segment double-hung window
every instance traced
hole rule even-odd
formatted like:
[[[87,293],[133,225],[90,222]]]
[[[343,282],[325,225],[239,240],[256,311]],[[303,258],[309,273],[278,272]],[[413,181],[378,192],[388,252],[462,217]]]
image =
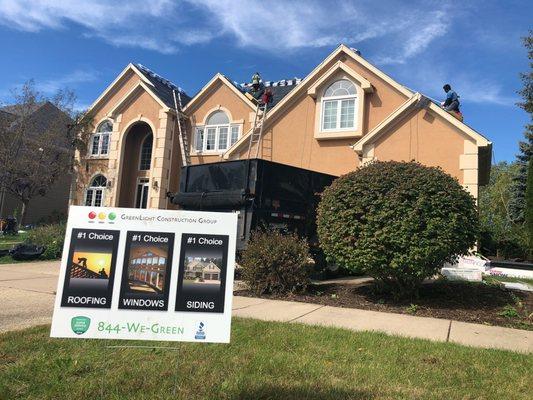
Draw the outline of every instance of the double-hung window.
[[[96,131],[93,135],[91,139],[90,148],[90,156],[104,156],[108,155],[109,151],[109,147],[110,137],[113,127],[111,121],[107,120],[99,125]]]
[[[334,82],[326,89],[322,98],[322,108],[321,131],[333,131],[352,130],[356,129],[357,91],[354,84],[350,81],[346,79],[342,79]]]
[[[204,126],[199,126],[195,127],[194,144],[194,150],[198,152],[222,152],[226,150],[239,140],[240,132],[240,126],[231,124],[229,119],[226,113],[220,110],[214,112],[208,117]]]

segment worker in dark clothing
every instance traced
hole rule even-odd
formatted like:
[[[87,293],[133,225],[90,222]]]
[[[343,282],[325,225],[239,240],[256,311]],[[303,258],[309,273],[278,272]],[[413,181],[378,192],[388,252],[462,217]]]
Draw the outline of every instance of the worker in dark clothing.
[[[256,72],[252,77],[252,82],[251,87],[249,91],[252,96],[253,96],[255,100],[260,101],[265,90],[264,85],[258,72]]]
[[[446,96],[445,101],[441,103],[442,107],[447,111],[452,111],[459,112],[459,97],[455,91],[450,88],[452,87],[448,84],[444,84],[443,88],[446,93]]]

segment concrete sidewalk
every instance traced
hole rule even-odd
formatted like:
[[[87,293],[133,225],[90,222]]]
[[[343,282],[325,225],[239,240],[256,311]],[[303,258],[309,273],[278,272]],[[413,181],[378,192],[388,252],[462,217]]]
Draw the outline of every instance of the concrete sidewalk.
[[[533,352],[533,332],[529,331],[462,322],[442,319],[412,316],[401,314],[378,312],[365,310],[325,306],[314,304],[234,296],[233,311],[233,316],[252,318],[270,321],[278,321],[337,327],[357,331],[378,331],[393,335],[447,342],[451,342],[474,347],[495,348],[528,353]]]
[[[496,348],[524,352],[533,352],[533,331],[528,331],[439,319],[354,309],[325,306],[314,304],[235,296],[233,303],[233,315],[239,317],[337,327],[357,331],[377,331],[389,334],[447,342],[452,342],[475,347]],[[12,264],[0,265],[0,325],[0,332],[24,328],[36,325],[50,323],[52,314],[59,269],[59,261],[21,264]]]

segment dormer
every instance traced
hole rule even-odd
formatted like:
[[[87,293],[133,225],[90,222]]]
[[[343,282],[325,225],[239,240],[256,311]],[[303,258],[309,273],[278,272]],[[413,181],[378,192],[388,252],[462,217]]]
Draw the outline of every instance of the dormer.
[[[340,61],[338,61],[319,79],[308,88],[307,94],[315,99],[316,106],[314,138],[318,140],[357,138],[363,136],[363,123],[365,96],[373,92],[373,88],[369,81]]]

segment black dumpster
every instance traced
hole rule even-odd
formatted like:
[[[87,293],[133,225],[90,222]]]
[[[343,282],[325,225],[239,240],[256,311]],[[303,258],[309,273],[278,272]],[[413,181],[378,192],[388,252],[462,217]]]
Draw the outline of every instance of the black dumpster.
[[[330,175],[260,159],[250,159],[202,164],[183,167],[181,172],[179,193],[169,193],[171,201],[186,210],[200,210],[220,212],[239,212],[239,219],[237,248],[241,250],[245,248],[251,231],[258,227],[263,227],[295,232],[308,239],[311,245],[316,244],[316,210],[319,200],[319,195],[337,176]]]

